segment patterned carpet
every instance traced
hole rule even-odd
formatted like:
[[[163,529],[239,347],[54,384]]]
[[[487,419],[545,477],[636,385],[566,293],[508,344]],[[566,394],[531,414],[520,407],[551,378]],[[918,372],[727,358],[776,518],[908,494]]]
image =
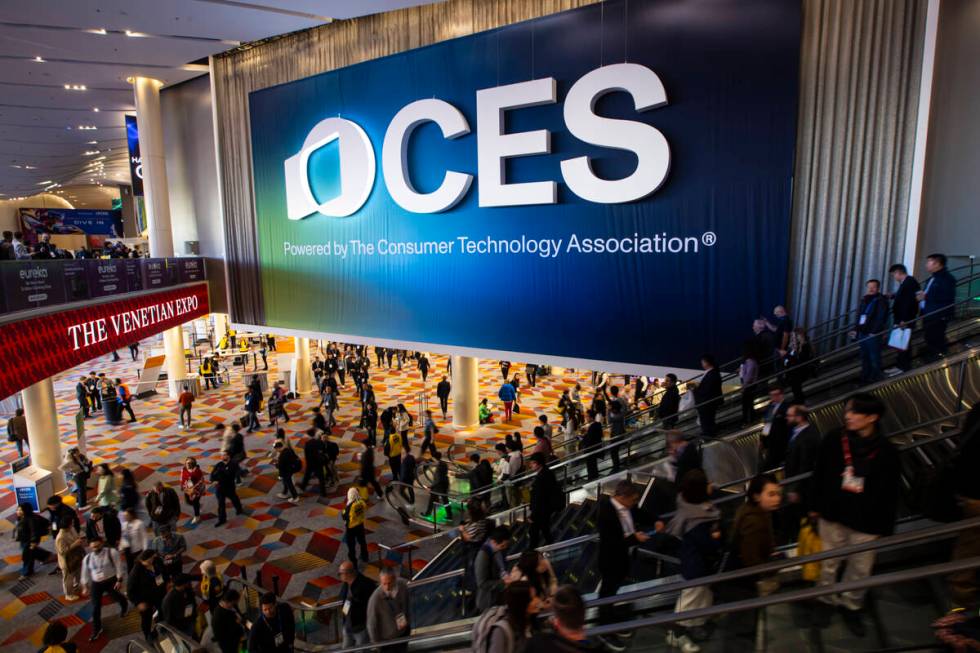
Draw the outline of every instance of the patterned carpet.
[[[244,568],[249,578],[278,576],[282,597],[313,604],[334,598],[338,592],[337,565],[346,558],[341,517],[347,483],[359,466],[352,458],[366,434],[357,427],[359,407],[350,378],[342,390],[334,435],[341,445],[341,486],[324,499],[308,493],[297,506],[276,497],[280,489],[268,457],[274,433],[263,415],[263,430],[246,436],[248,477],[239,492],[248,514],[230,518],[226,527],[214,528],[216,505],[212,495],[203,499],[203,520],[194,526],[187,505],[178,527],[189,544],[184,571],[195,572],[200,561],[209,558],[225,576],[240,576]],[[205,393],[194,405],[193,428],[179,431],[176,403],[168,398],[162,383],[159,394],[133,403],[139,422],[110,426],[99,416],[86,421],[86,440],[91,460],[130,467],[144,492],[160,479],[177,488],[183,458],[194,455],[207,474],[219,457],[220,439],[213,436],[213,426],[241,417],[243,382],[240,368],[233,371],[231,384]],[[0,482],[0,531],[5,537],[0,547],[0,644],[7,653],[26,653],[37,650],[47,623],[62,621],[82,653],[125,650],[125,642],[138,632],[138,616],[134,610],[121,620],[114,605],[104,610],[105,637],[89,644],[91,606],[85,601],[66,603],[59,576],[48,576],[51,564],[41,565],[34,577],[18,582],[21,553],[10,537],[16,506],[7,464]],[[507,433],[519,430],[528,442],[539,410],[554,420],[560,392],[578,382],[589,389],[589,372],[566,372],[560,377],[539,377],[537,388],[523,388],[521,412],[510,425],[498,423],[456,433],[441,422],[434,387],[446,370],[446,356],[431,355],[432,368],[425,386],[417,369],[389,370],[372,365],[370,375],[380,408],[402,402],[415,416],[420,394],[425,393],[439,423],[438,448],[457,442],[469,447],[493,445]],[[75,378],[91,370],[104,371],[111,377],[122,377],[133,388],[140,364],[131,362],[126,351],[119,352],[125,359],[114,363],[109,355],[63,373],[54,380],[63,448],[75,445]],[[392,545],[430,533],[406,528],[385,502],[372,500],[367,523],[372,562],[366,573],[377,576],[378,540]],[[286,404],[292,420],[283,427],[295,443],[310,423],[310,410],[318,400],[311,395]],[[495,403],[502,376],[495,360],[480,364],[481,395]],[[438,550],[419,549],[412,562],[418,569]],[[277,354],[270,352],[269,365],[273,372],[288,367],[287,353],[277,362]],[[2,458],[6,464],[17,458],[13,444],[6,444]],[[382,485],[390,478],[378,450],[379,468],[383,468]],[[510,372],[519,372],[527,383],[522,364],[515,364]],[[144,354],[160,342],[142,342]],[[50,537],[41,546],[51,551]]]

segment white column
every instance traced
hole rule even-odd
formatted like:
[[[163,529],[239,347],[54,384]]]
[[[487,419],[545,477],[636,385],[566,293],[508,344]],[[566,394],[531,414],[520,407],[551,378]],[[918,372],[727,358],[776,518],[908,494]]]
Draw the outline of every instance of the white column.
[[[147,217],[150,256],[156,258],[173,257],[174,252],[162,125],[159,95],[163,82],[152,78],[136,77],[132,81],[134,88],[143,180],[144,198]],[[174,327],[164,332],[164,343],[169,394],[172,398],[180,394],[181,388],[174,380],[186,378],[186,365],[181,327]]]
[[[66,488],[64,475],[58,468],[62,461],[61,443],[52,377],[49,377],[22,390],[22,398],[28,430],[28,444],[33,465],[44,470],[53,472],[54,492],[60,492]]]
[[[312,376],[310,352],[310,342],[309,338],[301,337],[294,337],[295,351],[295,363],[294,367],[296,376],[296,393],[301,395],[310,393],[312,389]]]
[[[478,376],[479,360],[473,357],[459,356],[452,356],[452,377],[451,381],[453,402],[453,426],[458,429],[470,428],[479,424],[479,381]]]
[[[174,253],[164,148],[159,93],[163,83],[155,79],[137,76],[133,80],[136,107],[143,181],[145,207],[147,216],[150,257],[172,257]]]
[[[183,326],[169,328],[163,332],[165,355],[165,364],[168,380],[168,393],[171,398],[176,398],[181,393],[182,389],[180,381],[187,377],[185,351],[183,337]]]
[[[215,347],[224,335],[228,328],[228,315],[224,313],[213,313],[214,323],[214,331]]]

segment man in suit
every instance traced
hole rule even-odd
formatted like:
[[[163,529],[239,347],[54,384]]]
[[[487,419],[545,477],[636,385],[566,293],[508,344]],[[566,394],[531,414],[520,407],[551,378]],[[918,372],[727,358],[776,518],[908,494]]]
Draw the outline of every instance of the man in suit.
[[[79,405],[84,418],[90,418],[90,411],[88,397],[87,378],[83,375],[75,387],[76,399]]]
[[[898,284],[898,288],[892,297],[892,310],[894,327],[911,328],[917,318],[919,311],[918,301],[916,297],[920,289],[920,285],[914,277],[908,274],[905,266],[901,264],[895,264],[889,269],[889,273],[893,280]],[[909,348],[898,353],[895,365],[902,371],[908,371],[911,367],[911,345]]]
[[[872,279],[866,282],[866,293],[862,298],[857,312],[858,321],[851,333],[852,338],[856,338],[859,342],[862,365],[861,383],[871,383],[882,379],[881,363],[881,333],[887,324],[888,314],[888,308],[887,301],[880,292],[880,280]]]
[[[451,385],[446,376],[443,376],[441,381],[437,384],[436,393],[439,400],[441,412],[444,420],[447,420],[448,402],[451,392]]]
[[[680,401],[679,391],[677,387],[677,379],[676,375],[672,373],[668,373],[665,378],[663,388],[664,388],[657,411],[658,418],[662,420],[665,427],[672,428],[677,424],[677,414]]]
[[[701,357],[701,364],[705,372],[699,384],[694,391],[694,396],[697,407],[697,411],[703,437],[713,437],[716,431],[715,415],[722,402],[722,386],[721,375],[717,368],[714,356],[710,354],[706,354]]]
[[[597,523],[599,536],[598,565],[601,578],[599,598],[615,596],[627,578],[631,565],[630,549],[637,545],[648,541],[651,536],[639,529],[649,520],[637,506],[640,496],[639,488],[627,481],[620,481],[616,486],[612,498],[604,495],[599,500]],[[621,607],[611,604],[600,606],[599,624],[618,623],[625,620]],[[625,645],[617,634],[601,638],[607,647],[615,652],[625,650]],[[658,524],[658,530],[663,528],[662,524]]]
[[[530,456],[529,460],[531,469],[535,474],[531,487],[530,498],[530,548],[536,548],[543,537],[544,544],[553,544],[553,538],[551,530],[552,517],[564,507],[564,495],[561,489],[553,471],[547,466],[544,454],[539,451]]]
[[[598,415],[595,410],[589,409],[587,413],[589,422],[586,432],[582,437],[580,441],[580,451],[585,451],[596,450],[601,447],[603,438],[603,430],[601,422],[598,421]],[[595,480],[599,478],[598,465],[599,454],[596,453],[588,457],[586,461],[587,472],[589,480]]]
[[[761,450],[762,469],[766,471],[781,467],[785,461],[789,432],[786,416],[789,406],[785,399],[783,388],[774,385],[769,391],[770,403],[765,412],[760,444]]]
[[[801,404],[794,404],[789,406],[786,412],[786,421],[789,431],[784,472],[786,479],[812,472],[815,465],[822,438],[821,434],[810,422],[809,408]],[[807,513],[809,505],[807,490],[810,484],[809,478],[786,484],[786,504],[782,511],[783,531],[791,542],[797,536],[801,518]]]
[[[947,259],[945,255],[937,253],[927,256],[926,268],[932,276],[926,283],[925,288],[916,294],[923,314],[924,337],[929,357],[938,358],[945,355],[947,346],[945,335],[947,323],[953,317],[956,287],[956,280],[946,268]]]

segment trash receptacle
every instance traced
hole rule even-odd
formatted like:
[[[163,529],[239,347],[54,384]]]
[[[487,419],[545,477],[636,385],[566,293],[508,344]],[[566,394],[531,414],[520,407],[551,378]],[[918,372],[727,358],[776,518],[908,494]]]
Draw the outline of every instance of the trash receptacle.
[[[103,410],[106,422],[113,425],[121,423],[122,419],[122,406],[116,397],[109,398],[103,397]]]

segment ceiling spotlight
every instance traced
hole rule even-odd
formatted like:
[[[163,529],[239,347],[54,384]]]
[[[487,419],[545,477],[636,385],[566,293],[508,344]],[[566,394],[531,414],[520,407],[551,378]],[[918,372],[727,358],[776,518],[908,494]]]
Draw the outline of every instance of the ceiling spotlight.
[[[36,185],[46,185],[54,183],[51,181],[53,180],[46,180],[41,182],[40,182]]]
[[[99,143],[98,142],[94,140],[90,141],[85,144],[95,145]]]
[[[97,128],[96,126],[92,125],[79,125],[78,128],[80,130],[96,130]]]
[[[95,155],[99,153],[98,150],[88,150],[83,153],[83,155],[88,156],[90,156]]]
[[[145,34],[133,31],[128,30],[124,30],[126,31],[124,32],[127,37],[134,37],[134,38],[147,36]]]
[[[87,89],[86,85],[78,84],[65,84],[64,86],[65,90],[76,91],[86,91]]]
[[[23,167],[23,166],[15,164],[13,164],[10,166],[18,169],[22,169]]]
[[[97,107],[93,107],[93,112],[98,112],[101,110]]]
[[[92,29],[88,30],[89,33],[99,35],[106,35],[108,31],[104,28],[98,28],[96,29]]]
[[[38,56],[35,56],[33,60],[35,62],[44,63],[45,61],[42,57]]]

